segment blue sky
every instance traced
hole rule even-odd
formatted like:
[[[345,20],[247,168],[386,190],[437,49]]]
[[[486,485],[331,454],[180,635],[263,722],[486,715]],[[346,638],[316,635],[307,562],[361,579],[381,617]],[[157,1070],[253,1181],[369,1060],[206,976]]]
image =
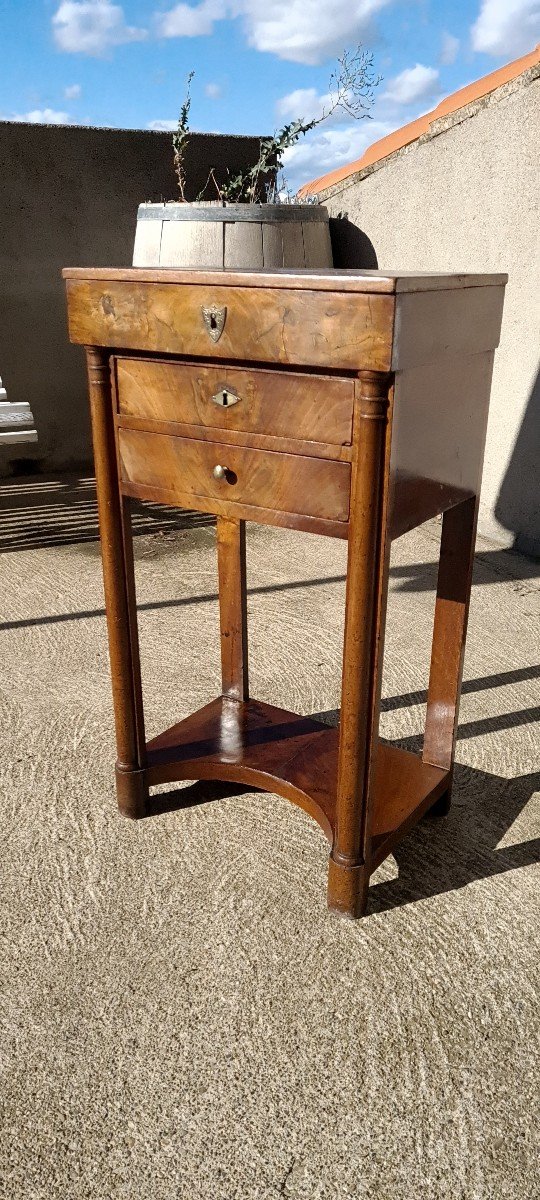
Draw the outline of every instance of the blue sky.
[[[371,113],[373,119],[354,122],[339,114],[290,154],[286,175],[293,186],[360,156],[370,142],[430,109],[445,95],[533,48],[540,39],[540,0],[222,0],[174,4],[173,0],[127,0],[122,4],[104,0],[3,0],[1,22],[0,119],[163,129],[174,123],[184,92],[186,73],[194,69],[192,128],[227,133],[266,133],[293,116],[309,116],[320,111],[337,53],[360,42],[373,51],[375,71],[383,77]]]

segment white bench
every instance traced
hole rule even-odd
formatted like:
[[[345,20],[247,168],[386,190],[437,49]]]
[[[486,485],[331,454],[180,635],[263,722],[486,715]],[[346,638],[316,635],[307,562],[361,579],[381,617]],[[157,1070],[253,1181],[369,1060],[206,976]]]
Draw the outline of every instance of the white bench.
[[[0,377],[0,445],[4,443],[23,443],[36,442],[38,438],[37,432],[34,426],[34,419],[29,404],[23,401],[11,403],[7,401],[7,394]]]

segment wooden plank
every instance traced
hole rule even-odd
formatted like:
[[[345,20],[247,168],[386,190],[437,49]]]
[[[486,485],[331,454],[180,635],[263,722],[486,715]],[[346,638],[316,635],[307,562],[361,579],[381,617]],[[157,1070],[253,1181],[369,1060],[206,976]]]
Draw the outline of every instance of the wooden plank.
[[[31,429],[34,423],[34,419],[29,405],[26,401],[16,402],[0,401],[0,431],[6,431],[11,428],[14,430],[21,431]]]
[[[39,439],[34,425],[34,418],[29,405],[26,401],[8,402],[7,394],[0,377],[0,443],[5,444],[33,443]]]
[[[210,502],[207,498],[191,495],[188,510],[228,517],[235,520],[241,519],[261,524],[294,529],[306,532],[345,540],[348,535],[348,523],[313,517],[300,513],[292,513],[271,509],[267,509],[248,504],[215,499]],[[170,506],[178,506],[178,500],[174,493],[165,491],[162,487],[155,487],[138,483],[133,485],[123,480],[121,490],[124,495]]]
[[[256,433],[231,430],[223,430],[170,421],[154,421],[149,418],[134,417],[122,414],[115,414],[116,424],[120,427],[149,432],[169,434],[175,436],[203,440],[223,445],[241,446],[308,457],[325,458],[347,462],[351,462],[353,458],[353,450],[351,446],[337,446],[326,443],[271,436]]]
[[[508,281],[508,274],[504,273],[479,274],[467,273],[442,273],[403,271],[401,272],[387,272],[395,278],[397,293],[458,289],[471,287],[504,286]]]
[[[38,435],[36,430],[32,429],[31,430],[21,431],[12,430],[10,431],[0,431],[0,443],[5,444],[34,443],[38,441]]]
[[[226,779],[270,790],[295,802],[318,822],[331,842],[335,825],[335,788],[338,746],[338,729],[324,725],[309,716],[302,716],[256,700],[243,703],[220,696],[148,742],[148,780],[152,785],[184,779]],[[381,842],[395,844],[405,827],[410,827],[429,806],[444,787],[448,773],[422,763],[418,756],[394,746],[378,743],[374,779],[373,829],[376,864],[390,851],[379,852]]]
[[[285,289],[263,289],[200,286],[191,279],[189,284],[173,288],[168,284],[70,278],[67,282],[70,338],[73,342],[114,348],[218,359],[231,359],[353,370],[360,368],[387,371],[390,365],[393,318],[393,297],[303,291],[290,293]],[[202,308],[214,304],[227,310],[223,331],[217,343],[211,340],[205,325]]]
[[[283,267],[284,258],[283,255],[283,246],[282,227],[277,223],[267,224],[262,225],[263,249],[263,267],[266,269],[279,269]]]
[[[372,830],[371,867],[372,873],[392,851],[396,845],[418,822],[444,792],[448,786],[450,777],[448,772],[425,763],[415,754],[381,743],[378,748],[374,774]]]
[[[161,262],[160,253],[161,249],[162,229],[163,222],[145,220],[137,222],[133,255],[133,265],[140,268],[148,266],[159,266]]]
[[[458,275],[431,273],[420,274],[377,270],[340,270],[329,268],[296,269],[288,267],[280,270],[274,268],[257,272],[246,270],[229,272],[227,283],[233,286],[266,287],[286,287],[291,289],[392,294],[396,292],[446,290],[486,286],[501,286],[507,282],[508,276],[504,274],[481,275],[467,274]],[[192,270],[153,268],[99,268],[69,267],[63,269],[62,276],[66,279],[122,280],[129,282],[164,282],[173,284],[193,282]],[[215,270],[201,270],[197,281],[202,284],[218,284],[224,281]]]
[[[232,269],[244,266],[254,270],[262,269],[263,265],[263,238],[261,224],[250,222],[241,222],[235,223],[224,221],[224,269]]]
[[[304,244],[302,228],[302,224],[292,222],[282,227],[283,249],[283,261],[284,265],[287,269],[296,268],[305,268],[306,264],[304,249]]]
[[[391,519],[392,537],[398,536],[477,491],[483,458],[494,351],[469,357],[455,356],[446,358],[443,371],[440,362],[412,368],[396,374],[391,457],[393,492]]]
[[[222,221],[208,222],[184,222],[164,221],[161,244],[160,265],[165,266],[199,267],[206,268],[223,266],[223,225]],[[151,224],[151,222],[141,222],[141,224]]]
[[[332,837],[336,731],[307,716],[301,716],[255,700],[244,703],[228,697],[220,697],[152,740],[148,745],[149,767],[147,777],[152,784],[189,778],[231,780],[271,790],[293,801],[317,820],[330,842]]]
[[[332,250],[329,227],[326,222],[303,222],[303,236],[305,264],[307,268],[328,266],[332,266]]]

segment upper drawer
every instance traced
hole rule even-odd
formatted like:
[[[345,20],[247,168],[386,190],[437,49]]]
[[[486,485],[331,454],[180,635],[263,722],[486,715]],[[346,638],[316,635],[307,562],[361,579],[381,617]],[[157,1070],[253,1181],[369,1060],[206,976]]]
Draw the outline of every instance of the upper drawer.
[[[351,370],[368,369],[384,371],[390,370],[393,320],[393,297],[389,295],[269,288],[230,287],[191,283],[134,282],[130,280],[67,279],[70,338],[73,342],[115,348],[210,358],[284,363]],[[212,307],[218,310],[217,324],[223,323],[219,338],[214,341],[211,314]]]
[[[351,444],[354,394],[354,383],[351,379],[263,370],[244,370],[232,367],[163,362],[133,358],[117,358],[116,366],[118,408],[121,415],[152,421],[193,425],[223,431],[229,430],[339,446]]]

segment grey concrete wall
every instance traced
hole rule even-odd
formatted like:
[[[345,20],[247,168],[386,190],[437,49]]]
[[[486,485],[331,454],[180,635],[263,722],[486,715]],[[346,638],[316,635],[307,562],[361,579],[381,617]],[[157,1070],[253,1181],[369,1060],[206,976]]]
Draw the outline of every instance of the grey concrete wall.
[[[170,134],[164,133],[0,122],[0,371],[11,402],[29,401],[38,430],[38,444],[0,447],[0,476],[19,472],[89,468],[92,462],[83,353],[68,344],[62,267],[69,265],[126,266],[131,262],[138,204],[144,200],[176,199],[176,184],[172,163]],[[192,134],[186,160],[189,199],[195,198],[213,166],[218,179],[223,179],[227,168],[234,174],[257,160],[258,138]]]
[[[540,555],[540,421],[539,340],[540,336],[538,134],[540,123],[538,67],[492,94],[438,122],[426,139],[402,150],[364,173],[343,182],[319,196],[337,220],[332,221],[335,265],[422,270],[509,272],[501,342],[496,358],[481,501],[480,528],[484,534],[529,553]]]

